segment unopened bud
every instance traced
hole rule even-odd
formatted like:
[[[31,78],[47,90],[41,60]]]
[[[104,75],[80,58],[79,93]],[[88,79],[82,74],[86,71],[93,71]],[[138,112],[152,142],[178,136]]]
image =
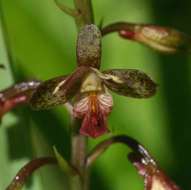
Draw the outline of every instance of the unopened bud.
[[[169,28],[167,27],[163,27],[152,25],[137,25],[134,27],[134,31],[123,30],[119,31],[119,35],[124,38],[137,41],[142,43],[158,51],[166,53],[174,53],[184,51],[190,51],[191,49],[191,37],[185,34],[174,29]]]
[[[144,183],[145,187],[144,190],[181,190],[164,172],[160,169],[158,167],[153,159],[150,160],[152,161],[145,159],[140,153],[131,152],[128,156],[129,160],[131,161],[138,171],[138,172],[144,179]]]
[[[158,51],[165,53],[174,53],[178,52],[191,51],[191,37],[188,35],[172,28],[146,24],[138,24],[122,22],[117,22],[119,23],[114,23],[107,26],[102,29],[102,34],[103,36],[112,32],[118,32],[120,36],[126,39],[133,40],[139,42],[148,46]]]

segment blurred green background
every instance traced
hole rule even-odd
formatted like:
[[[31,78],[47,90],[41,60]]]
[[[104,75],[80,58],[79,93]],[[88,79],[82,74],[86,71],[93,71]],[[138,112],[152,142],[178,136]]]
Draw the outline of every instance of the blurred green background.
[[[137,139],[147,147],[163,169],[185,190],[191,190],[191,148],[191,126],[191,59],[191,55],[161,55],[154,51],[136,43],[120,39],[116,33],[103,38],[102,69],[113,68],[130,68],[139,69],[150,75],[159,85],[157,95],[150,99],[138,100],[114,95],[114,108],[109,120],[110,129],[115,134],[127,134]],[[0,70],[0,90],[16,82],[28,79],[39,79],[44,80],[72,72],[76,66],[75,47],[77,33],[73,20],[58,9],[52,0],[1,0],[1,8],[4,12],[4,18],[7,29],[6,33],[9,37],[14,64],[9,64],[1,29],[0,27],[0,63],[6,64],[6,70]],[[65,109],[61,106],[50,111],[34,112],[26,107],[15,109],[12,113],[8,113],[3,119],[0,130],[0,189],[4,189],[16,173],[25,163],[33,158],[51,154],[53,144],[67,158],[69,158],[69,117]],[[185,0],[180,1],[175,0],[92,0],[97,24],[104,18],[104,25],[116,21],[144,22],[174,27],[191,34],[190,20],[191,16],[191,0]],[[134,168],[126,159],[127,148],[121,145],[115,145],[99,158],[92,168],[91,189],[107,190],[128,189],[143,189],[143,181]],[[24,190],[59,190],[67,189],[67,177],[54,167],[48,167],[36,173],[27,184]],[[91,141],[88,146],[92,147],[107,136]],[[62,0],[68,5],[72,6],[72,0]],[[10,68],[14,71],[13,75]]]

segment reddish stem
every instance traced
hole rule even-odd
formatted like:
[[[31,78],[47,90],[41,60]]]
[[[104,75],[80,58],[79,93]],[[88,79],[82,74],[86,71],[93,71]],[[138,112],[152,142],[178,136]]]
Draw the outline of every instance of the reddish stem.
[[[19,190],[21,189],[28,178],[29,177],[33,174],[32,173],[41,167],[45,165],[52,164],[57,164],[57,160],[53,157],[45,157],[43,158],[39,158],[31,161],[22,168],[20,170],[14,178],[10,184],[6,189],[7,190]]]

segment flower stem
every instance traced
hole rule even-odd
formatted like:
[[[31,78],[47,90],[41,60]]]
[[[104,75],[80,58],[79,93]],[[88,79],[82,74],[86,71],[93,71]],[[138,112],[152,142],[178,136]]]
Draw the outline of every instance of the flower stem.
[[[72,140],[71,144],[72,149],[71,162],[73,166],[77,169],[80,174],[80,176],[73,177],[71,183],[71,189],[74,190],[87,190],[88,188],[87,171],[85,165],[86,151],[87,139],[86,137],[79,134],[79,130],[81,123],[79,120],[73,119],[72,124],[72,136],[71,140]]]
[[[91,0],[74,0],[74,2],[76,9],[79,13],[79,15],[75,18],[76,24],[79,30],[82,26],[83,26],[87,24],[91,24],[94,23],[93,11],[92,6]]]
[[[80,121],[72,117],[72,125],[71,144],[71,149],[72,147],[71,155],[71,162],[74,167],[79,171],[80,175],[80,176],[73,177],[72,181],[71,182],[71,189],[74,190],[88,190],[88,174],[87,169],[85,166],[86,153],[87,141],[87,137],[85,137],[79,134],[79,129],[81,125],[81,121]],[[78,13],[79,14],[75,17],[75,20],[78,31],[84,26],[87,24],[93,24],[94,22],[92,5],[91,0],[74,0],[74,2],[75,8]]]
[[[41,158],[38,158],[33,160],[28,163],[22,168],[20,170],[14,178],[10,184],[6,189],[7,190],[21,190],[26,181],[35,171],[43,166],[53,164],[57,164],[57,160],[53,157],[45,157]]]

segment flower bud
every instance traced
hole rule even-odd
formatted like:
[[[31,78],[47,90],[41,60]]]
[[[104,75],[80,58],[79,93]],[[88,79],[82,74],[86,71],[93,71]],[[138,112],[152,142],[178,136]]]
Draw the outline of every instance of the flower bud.
[[[137,41],[146,45],[158,51],[165,53],[174,53],[182,51],[190,51],[191,49],[191,37],[183,33],[171,28],[158,26],[154,25],[135,25],[133,33],[132,31],[124,30],[119,31],[119,34],[121,37]]]
[[[138,24],[123,22],[116,22],[118,23],[114,23],[107,26],[102,29],[102,34],[103,36],[112,32],[118,32],[120,36],[126,39],[133,40],[139,42],[148,46],[158,51],[165,53],[174,53],[184,51],[190,51],[191,49],[191,38],[190,36],[172,28],[168,27],[164,27],[155,25],[145,24]]]
[[[130,152],[128,156],[130,161],[131,161],[138,171],[138,172],[144,179],[145,190],[181,190],[163,171],[157,167],[156,163],[154,162],[147,161],[139,154],[134,152]]]

